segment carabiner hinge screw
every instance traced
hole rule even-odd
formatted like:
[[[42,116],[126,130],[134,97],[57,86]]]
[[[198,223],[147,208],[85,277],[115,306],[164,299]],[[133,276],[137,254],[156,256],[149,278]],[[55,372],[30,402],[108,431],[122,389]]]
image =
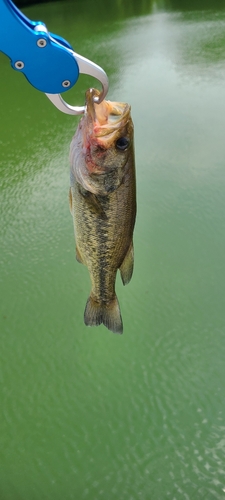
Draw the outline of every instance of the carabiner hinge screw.
[[[47,41],[45,39],[41,38],[37,40],[37,44],[39,48],[43,48],[47,45]]]
[[[62,85],[64,88],[68,88],[71,84],[72,83],[68,80],[64,80],[62,83]]]
[[[16,61],[14,65],[17,70],[22,70],[24,67],[25,66],[23,61]]]

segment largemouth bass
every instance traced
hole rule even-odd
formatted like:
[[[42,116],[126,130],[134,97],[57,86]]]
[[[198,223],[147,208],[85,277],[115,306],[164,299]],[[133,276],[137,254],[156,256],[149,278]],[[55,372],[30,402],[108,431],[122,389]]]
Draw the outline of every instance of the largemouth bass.
[[[133,235],[136,213],[136,192],[133,135],[133,125],[130,112],[130,106],[125,103],[104,101],[99,104],[94,102],[94,98],[100,94],[96,89],[89,89],[86,94],[86,112],[79,124],[70,148],[71,179],[70,198],[70,207],[74,222],[76,245],[76,257],[79,262],[87,266],[90,275],[92,286],[91,292],[87,302],[84,314],[84,321],[86,325],[93,326],[103,324],[110,330],[116,333],[123,333],[123,327],[120,309],[115,290],[116,273],[119,268],[123,284],[129,283],[133,272]]]

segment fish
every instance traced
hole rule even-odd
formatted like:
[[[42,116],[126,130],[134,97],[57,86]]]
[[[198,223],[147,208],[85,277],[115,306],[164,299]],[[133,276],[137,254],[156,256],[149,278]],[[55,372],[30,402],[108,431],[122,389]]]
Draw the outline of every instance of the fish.
[[[131,108],[129,104],[104,100],[100,103],[96,102],[100,94],[97,89],[89,89],[86,93],[86,110],[78,125],[70,147],[70,190],[69,194],[70,208],[73,219],[76,244],[76,258],[78,262],[84,264],[88,269],[91,281],[91,290],[84,312],[84,323],[88,326],[96,326],[103,324],[111,331],[119,334],[123,333],[123,325],[120,308],[115,289],[116,276],[118,268],[124,285],[128,284],[132,276],[134,263],[133,237],[136,215],[136,191],[134,145],[134,128],[131,116]]]

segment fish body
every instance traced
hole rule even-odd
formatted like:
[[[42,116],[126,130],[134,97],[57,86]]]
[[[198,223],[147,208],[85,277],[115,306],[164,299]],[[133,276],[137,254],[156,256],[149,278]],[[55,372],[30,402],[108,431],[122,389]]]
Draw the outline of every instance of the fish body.
[[[101,104],[94,104],[94,97],[98,92],[91,89],[87,93],[87,112],[81,120],[71,144],[70,155],[71,171],[70,206],[74,222],[77,260],[87,266],[90,275],[92,286],[91,292],[85,308],[84,319],[86,325],[95,326],[102,323],[110,330],[116,333],[122,333],[123,327],[119,305],[115,291],[116,270],[120,269],[121,277],[124,285],[130,281],[133,270],[133,235],[136,213],[136,195],[133,132],[133,125],[130,113],[130,105],[123,103],[113,103],[104,100]]]

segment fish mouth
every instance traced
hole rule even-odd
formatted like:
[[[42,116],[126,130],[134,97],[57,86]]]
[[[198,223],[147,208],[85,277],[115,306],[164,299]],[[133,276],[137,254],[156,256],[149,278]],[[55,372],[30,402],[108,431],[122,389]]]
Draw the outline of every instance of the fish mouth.
[[[94,142],[102,147],[107,148],[121,135],[121,129],[125,128],[130,118],[130,107],[128,104],[119,102],[114,102],[103,100],[99,105],[94,99],[99,96],[101,92],[96,89],[89,89],[86,93],[86,118],[89,131],[89,136],[90,142]]]

